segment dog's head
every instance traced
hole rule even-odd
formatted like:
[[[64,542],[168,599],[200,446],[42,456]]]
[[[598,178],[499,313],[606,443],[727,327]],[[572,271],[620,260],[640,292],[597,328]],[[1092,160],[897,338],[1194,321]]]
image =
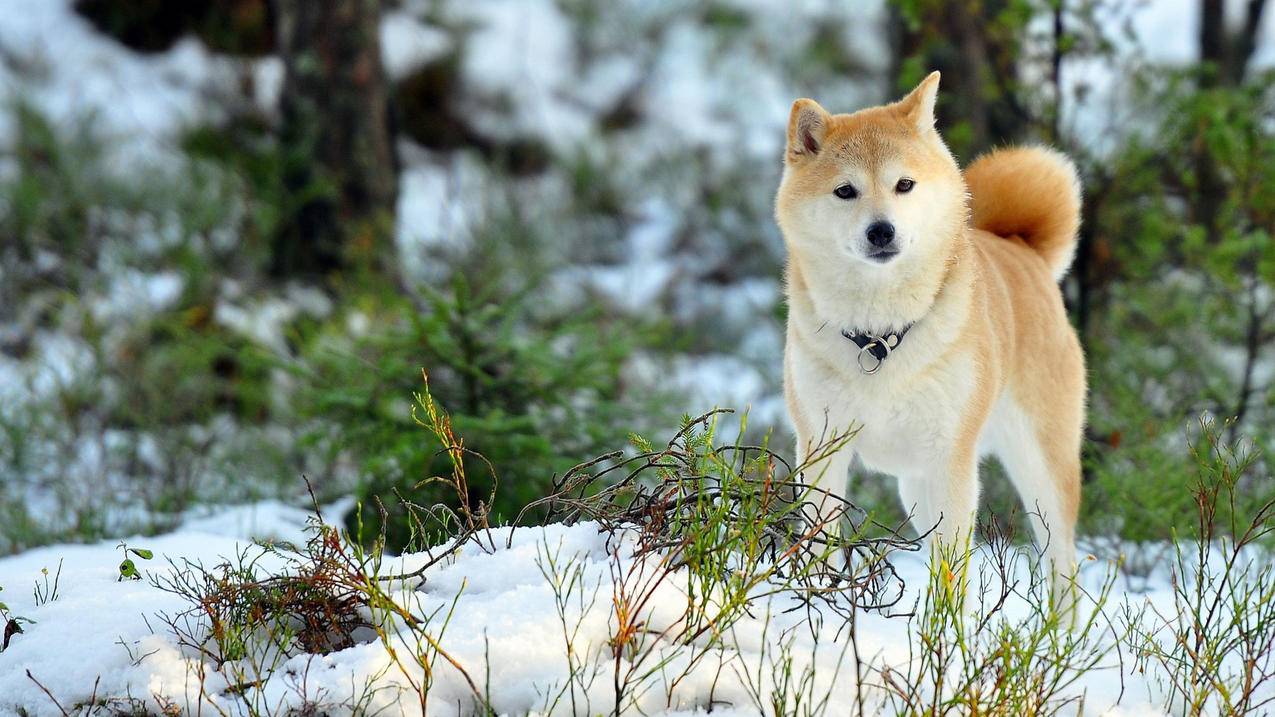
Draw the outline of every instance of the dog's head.
[[[901,101],[848,114],[831,115],[812,99],[799,99],[794,103],[789,120],[784,173],[776,201],[776,217],[791,249],[819,261],[844,263],[846,271],[881,276],[895,267],[943,258],[967,217],[966,189],[959,168],[934,127],[934,108],[940,74],[934,71]]]

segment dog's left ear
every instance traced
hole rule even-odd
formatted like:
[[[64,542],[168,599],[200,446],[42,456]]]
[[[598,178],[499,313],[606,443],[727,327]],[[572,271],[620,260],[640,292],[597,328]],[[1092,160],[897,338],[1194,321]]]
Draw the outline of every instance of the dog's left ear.
[[[905,117],[915,125],[918,131],[925,132],[933,129],[935,125],[935,105],[940,78],[940,73],[934,70],[923,80],[906,96],[898,102],[898,107]]]

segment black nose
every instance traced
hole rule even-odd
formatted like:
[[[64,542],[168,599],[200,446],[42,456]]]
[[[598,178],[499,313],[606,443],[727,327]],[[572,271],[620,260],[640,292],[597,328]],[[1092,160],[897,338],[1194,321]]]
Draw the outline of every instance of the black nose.
[[[872,245],[878,247],[884,247],[890,244],[894,240],[895,232],[893,225],[889,222],[883,221],[878,221],[871,224],[866,231],[867,238]]]

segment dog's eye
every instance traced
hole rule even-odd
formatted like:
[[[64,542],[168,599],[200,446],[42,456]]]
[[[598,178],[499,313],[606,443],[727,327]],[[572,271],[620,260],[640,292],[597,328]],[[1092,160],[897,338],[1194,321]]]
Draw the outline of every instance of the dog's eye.
[[[896,184],[896,193],[906,193],[912,190],[915,184],[914,180],[907,178],[901,178]]]
[[[838,186],[834,191],[834,195],[840,199],[847,200],[855,198],[858,196],[857,192],[853,186],[849,184]]]

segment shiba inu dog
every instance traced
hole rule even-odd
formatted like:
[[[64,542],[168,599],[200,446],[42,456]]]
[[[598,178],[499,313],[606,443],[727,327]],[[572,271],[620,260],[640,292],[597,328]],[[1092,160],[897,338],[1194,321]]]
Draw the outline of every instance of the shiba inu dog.
[[[899,493],[916,529],[942,541],[970,538],[979,495],[978,459],[990,453],[1002,462],[1032,519],[1037,542],[1059,576],[1074,571],[1074,530],[1080,495],[1080,449],[1087,388],[1082,350],[1067,318],[1058,284],[1072,262],[1079,224],[1080,186],[1074,165],[1062,154],[1040,147],[1005,148],[980,158],[962,172],[935,127],[934,108],[940,73],[934,72],[898,103],[833,116],[809,98],[795,101],[788,124],[785,166],[774,209],[787,246],[786,290],[789,311],[784,362],[786,402],[797,433],[799,463],[832,432],[860,427],[853,440],[808,468],[824,488],[843,494],[855,452],[867,467],[897,476]]]

